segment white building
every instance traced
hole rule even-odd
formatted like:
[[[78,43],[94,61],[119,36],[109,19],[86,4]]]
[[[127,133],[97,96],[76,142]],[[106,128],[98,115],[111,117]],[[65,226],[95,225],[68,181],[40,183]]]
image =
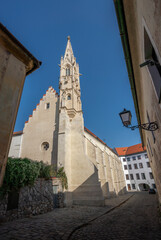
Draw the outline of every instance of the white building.
[[[14,132],[13,135],[11,142],[10,148],[8,156],[11,157],[19,158],[20,156],[21,150],[21,146],[22,142],[23,132],[21,131],[17,131],[19,132]]]
[[[142,145],[143,144],[139,144],[128,147],[116,148],[115,149],[120,158],[122,165],[123,168],[127,191],[139,191],[146,190],[150,188],[156,188],[154,180],[153,175],[147,153],[145,147],[143,150]]]

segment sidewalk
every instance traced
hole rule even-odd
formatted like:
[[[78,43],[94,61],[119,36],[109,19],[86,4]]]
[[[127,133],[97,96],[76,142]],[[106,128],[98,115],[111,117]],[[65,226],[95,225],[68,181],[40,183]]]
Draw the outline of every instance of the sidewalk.
[[[46,240],[44,239],[66,240],[74,230],[79,228],[89,222],[95,219],[116,207],[125,201],[133,195],[132,193],[129,193],[117,198],[107,199],[105,207],[94,207],[76,206],[69,208],[60,208],[48,213],[28,218],[20,219],[12,222],[4,223],[0,225],[0,236],[1,240],[14,239],[18,240],[21,239],[41,239]]]

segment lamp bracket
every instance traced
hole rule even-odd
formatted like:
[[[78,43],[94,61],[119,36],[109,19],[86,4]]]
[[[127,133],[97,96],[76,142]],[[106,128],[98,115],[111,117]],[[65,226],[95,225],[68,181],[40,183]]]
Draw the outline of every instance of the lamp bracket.
[[[154,131],[158,129],[158,125],[156,121],[155,122],[145,123],[139,125],[128,127],[129,126],[126,126],[132,130],[135,130],[136,128],[140,128],[144,130],[150,131]]]

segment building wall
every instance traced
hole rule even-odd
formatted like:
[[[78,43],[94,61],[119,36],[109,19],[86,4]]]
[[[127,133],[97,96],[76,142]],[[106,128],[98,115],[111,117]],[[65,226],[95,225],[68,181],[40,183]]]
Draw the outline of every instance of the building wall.
[[[12,136],[14,126],[18,109],[20,99],[26,74],[25,64],[23,64],[23,63],[4,48],[0,44],[0,101],[0,126],[1,124],[0,133],[0,185],[2,184],[5,171],[5,167],[7,162],[9,148]]]
[[[145,144],[150,158],[150,162],[153,172],[158,192],[159,199],[161,203],[161,157],[160,159],[161,153],[161,113],[161,104],[157,95],[158,86],[155,90],[152,74],[150,74],[149,67],[147,66],[140,68],[138,65],[146,61],[145,44],[145,31],[146,31],[152,44],[158,59],[158,60],[161,65],[161,22],[160,18],[161,14],[161,1],[155,0],[138,0],[134,1],[124,0],[124,9],[129,40],[135,79],[135,83],[136,87],[139,106],[140,111],[141,121],[143,123],[150,121],[157,121],[159,128],[158,130],[154,132],[142,131]]]
[[[149,164],[150,164],[148,157],[146,152],[142,152],[144,153],[139,153],[131,155],[124,156],[120,157],[121,160],[124,173],[124,175],[126,183],[126,187],[127,191],[131,191],[129,190],[135,191],[139,191],[144,190],[144,188],[143,184],[145,184],[149,186],[149,188],[155,188],[155,184],[152,173],[152,170]],[[137,179],[136,173],[137,174],[139,174],[140,179]],[[136,170],[134,164],[138,164],[137,165],[138,168]],[[145,174],[145,179],[143,178],[141,174]],[[132,180],[130,174],[132,174],[133,178]],[[142,164],[142,166],[139,165]],[[128,176],[129,180],[127,178]],[[148,166],[147,164],[148,162]]]
[[[57,164],[57,156],[58,122],[58,116],[59,118],[58,111],[58,96],[55,92],[53,88],[50,87],[46,93],[40,101],[33,113],[29,118],[29,119],[25,124],[23,132],[23,138],[21,152],[21,156],[22,158],[26,157],[33,160],[42,161],[49,164]],[[49,104],[49,108],[47,108],[47,104]]]
[[[1,128],[0,129],[0,186],[2,186],[7,162],[10,145],[17,114],[22,92],[25,79],[26,75],[37,69],[41,63],[36,59],[32,55],[4,26],[0,23],[0,114],[0,124]]]
[[[124,174],[122,168],[121,162],[120,160],[114,152],[109,149],[106,145],[102,143],[86,131],[84,132],[86,141],[85,142],[87,155],[92,162],[96,167],[98,170],[98,176],[99,182],[100,182],[104,197],[110,197],[115,196],[119,194],[125,193],[125,185]]]
[[[9,153],[9,155],[7,156],[11,157],[18,158],[20,157],[22,142],[23,135],[22,133],[18,135],[13,135],[11,142]]]

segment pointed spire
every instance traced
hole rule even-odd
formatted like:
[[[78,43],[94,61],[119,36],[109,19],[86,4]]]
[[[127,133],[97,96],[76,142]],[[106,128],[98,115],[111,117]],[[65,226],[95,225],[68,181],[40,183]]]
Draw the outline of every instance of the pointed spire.
[[[65,52],[64,59],[67,59],[71,61],[71,63],[74,58],[74,56],[71,44],[70,40],[70,36],[68,36],[67,39],[67,41],[68,39],[66,48]]]

